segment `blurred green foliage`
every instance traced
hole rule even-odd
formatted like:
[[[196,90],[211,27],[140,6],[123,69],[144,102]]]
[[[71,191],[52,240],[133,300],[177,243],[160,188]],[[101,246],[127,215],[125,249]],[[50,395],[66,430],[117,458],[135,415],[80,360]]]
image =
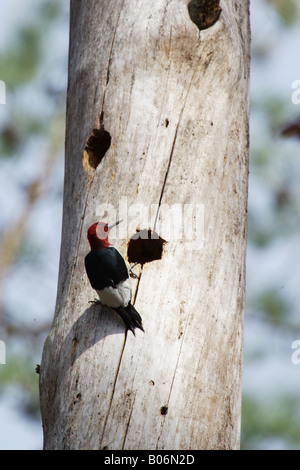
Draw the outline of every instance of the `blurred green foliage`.
[[[250,191],[252,195],[249,200],[248,217],[248,246],[252,247],[260,263],[265,263],[264,254],[272,255],[276,258],[281,246],[285,246],[292,239],[299,237],[300,217],[299,194],[299,164],[298,160],[299,148],[298,142],[282,135],[282,130],[291,119],[291,114],[297,111],[287,95],[288,90],[282,90],[282,95],[277,91],[272,92],[272,83],[265,83],[265,89],[251,96],[251,111],[253,126],[250,142]],[[267,448],[300,449],[300,403],[296,389],[294,393],[274,390],[268,392],[268,396],[262,396],[259,389],[254,393],[243,392],[241,449],[263,449]],[[266,282],[248,291],[246,306],[246,320],[251,327],[255,323],[254,332],[259,328],[263,338],[253,342],[249,347],[245,343],[244,369],[251,365],[252,369],[263,367],[274,367],[274,359],[270,356],[274,350],[270,345],[273,336],[280,337],[280,341],[289,347],[293,338],[300,332],[300,323],[294,313],[295,306],[287,294],[284,281],[280,285],[277,280],[282,277],[275,272]],[[292,28],[299,24],[300,16],[300,2],[296,0],[266,0],[278,14],[278,34],[288,34]],[[263,32],[259,38],[253,37],[252,52],[252,68],[255,63],[259,68],[274,58],[273,54],[278,42],[272,40],[272,36]],[[258,379],[259,387],[264,388],[265,384],[261,384]],[[287,369],[292,364],[287,361]],[[261,271],[259,263],[256,270]]]
[[[9,355],[9,361],[5,366],[1,366],[0,373],[0,394],[6,392],[15,393],[19,398],[18,405],[19,411],[25,413],[32,418],[36,419],[40,419],[40,413],[38,395],[38,375],[35,371],[35,367],[33,367],[33,354],[26,354],[22,353],[22,354]]]
[[[31,25],[23,27],[18,33],[14,42],[6,52],[0,56],[0,77],[5,81],[8,90],[14,90],[15,88],[23,85],[34,78],[39,66],[41,57],[42,33],[40,26]]]
[[[43,273],[47,280],[47,266],[41,266],[45,249],[45,240],[36,241],[30,238],[30,231],[26,231],[26,222],[39,199],[56,160],[62,153],[64,142],[65,116],[65,88],[61,89],[46,72],[47,53],[55,47],[52,43],[57,25],[64,22],[64,31],[68,30],[68,19],[66,15],[66,6],[59,0],[41,0],[28,5],[28,10],[18,27],[10,32],[8,45],[0,50],[0,78],[5,82],[7,97],[2,120],[0,124],[0,162],[8,173],[13,173],[17,167],[14,163],[28,157],[28,150],[34,142],[35,157],[38,161],[36,172],[31,171],[17,179],[19,196],[24,202],[25,212],[19,216],[25,218],[25,223],[22,227],[22,243],[15,245],[11,265],[6,266],[9,272],[15,274],[18,269],[28,266]],[[43,342],[51,320],[45,324],[40,322],[26,324],[25,311],[17,312],[1,298],[0,313],[0,337],[8,346],[6,364],[0,366],[0,395],[9,394],[16,397],[16,406],[28,417],[40,420],[38,386],[38,377],[35,368],[40,356]],[[0,245],[3,244],[4,237],[13,227],[4,226],[1,219]],[[66,54],[65,66],[67,69],[67,44],[63,44]],[[3,281],[3,273],[1,273],[0,281]],[[0,284],[0,298],[2,293]]]
[[[0,52],[0,78],[5,82],[7,98],[10,104],[6,107],[7,117],[0,130],[0,157],[14,157],[22,150],[26,142],[34,136],[46,134],[52,116],[48,109],[44,109],[45,112],[33,110],[26,98],[29,90],[33,85],[40,94],[39,99],[45,105],[45,99],[50,97],[55,109],[55,101],[61,94],[61,90],[56,90],[56,84],[47,81],[48,77],[40,78],[40,74],[50,46],[49,42],[53,25],[60,20],[63,8],[59,0],[45,1],[38,2],[37,8],[29,13],[30,21],[27,16],[23,24],[14,32],[8,46]],[[62,105],[60,101],[55,111]]]
[[[297,396],[286,396],[285,398],[272,396],[270,400],[266,400],[260,401],[249,396],[243,395],[242,410],[243,422],[241,438],[241,447],[246,450],[263,449],[266,447],[267,441],[276,443],[276,448],[287,449],[298,449],[300,440],[300,427],[299,423],[300,419],[299,400]]]
[[[24,86],[28,82],[34,79],[39,70],[45,51],[44,46],[47,40],[47,35],[50,29],[53,24],[61,14],[62,10],[61,3],[57,0],[50,1],[41,1],[36,10],[30,12],[32,18],[31,22],[20,27],[15,33],[9,46],[6,50],[0,57],[0,77],[6,84],[8,90],[14,90],[18,87]]]
[[[298,0],[268,0],[270,4],[272,4],[276,10],[282,20],[286,26],[290,26],[295,24],[297,22],[299,13],[299,4]]]
[[[254,311],[260,314],[262,319],[271,323],[272,324],[279,325],[286,321],[290,307],[287,301],[281,294],[281,293],[274,289],[266,289],[256,297],[249,300],[248,307]]]

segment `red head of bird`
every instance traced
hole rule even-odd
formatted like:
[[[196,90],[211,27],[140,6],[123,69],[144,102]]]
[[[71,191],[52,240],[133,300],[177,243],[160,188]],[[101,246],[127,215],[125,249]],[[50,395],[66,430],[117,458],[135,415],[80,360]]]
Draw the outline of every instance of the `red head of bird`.
[[[104,222],[97,222],[90,226],[87,233],[87,237],[91,248],[91,250],[96,250],[104,248],[107,248],[110,244],[108,240],[108,236],[111,228],[119,224],[123,220],[119,220],[119,221],[108,224]]]

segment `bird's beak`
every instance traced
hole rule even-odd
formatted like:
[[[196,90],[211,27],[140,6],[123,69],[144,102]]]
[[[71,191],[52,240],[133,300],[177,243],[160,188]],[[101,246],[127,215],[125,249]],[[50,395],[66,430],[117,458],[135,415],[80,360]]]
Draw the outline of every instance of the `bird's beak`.
[[[115,222],[114,222],[108,225],[107,226],[107,227],[109,230],[123,221],[123,219],[120,220]]]

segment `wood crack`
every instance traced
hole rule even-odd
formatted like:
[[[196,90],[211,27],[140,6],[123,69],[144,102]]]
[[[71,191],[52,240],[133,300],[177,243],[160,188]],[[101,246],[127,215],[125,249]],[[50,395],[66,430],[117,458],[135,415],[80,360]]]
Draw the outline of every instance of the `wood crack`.
[[[165,188],[171,165],[178,133],[179,127],[181,123],[182,117],[184,111],[188,96],[193,80],[195,74],[195,70],[194,69],[189,85],[187,89],[186,95],[184,99],[183,105],[180,111],[178,122],[176,126],[175,132],[169,157],[167,168],[165,174],[164,180],[163,182],[159,200],[157,211],[154,223],[153,232],[155,229],[156,225],[162,200],[164,193]]]
[[[103,111],[106,92],[107,87],[109,80],[109,72],[112,53],[113,48],[115,40],[117,28],[119,24],[119,21],[120,17],[124,4],[125,0],[122,0],[122,1],[118,14],[113,33],[112,39],[108,56],[106,71],[104,79],[103,90],[100,108],[100,111],[98,117],[98,124],[99,128],[101,127],[103,119]]]
[[[109,404],[107,413],[106,415],[100,440],[100,450],[102,447],[102,443],[108,420],[113,400],[117,382],[118,377],[122,359],[125,348],[127,336],[127,331],[126,331],[122,348],[116,371],[113,385]]]
[[[124,448],[127,436],[130,423],[133,410],[134,406],[135,400],[136,395],[134,395],[134,399],[132,404],[129,417],[127,423],[124,437],[122,445],[122,448],[120,449],[124,450]]]
[[[169,408],[169,404],[173,387],[180,358],[184,340],[187,328],[189,321],[189,317],[188,315],[186,322],[180,346],[176,363],[173,375],[169,392],[167,401],[165,405],[167,409]],[[160,432],[157,439],[156,446],[155,450],[158,450],[159,442],[159,441],[161,437],[165,421],[165,418],[162,418]]]

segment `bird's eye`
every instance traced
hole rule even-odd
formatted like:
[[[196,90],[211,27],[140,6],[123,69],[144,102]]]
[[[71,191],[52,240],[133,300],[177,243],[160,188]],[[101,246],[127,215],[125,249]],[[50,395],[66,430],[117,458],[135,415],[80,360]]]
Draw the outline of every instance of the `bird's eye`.
[[[104,232],[107,232],[108,231],[108,227],[107,223],[104,227]]]

